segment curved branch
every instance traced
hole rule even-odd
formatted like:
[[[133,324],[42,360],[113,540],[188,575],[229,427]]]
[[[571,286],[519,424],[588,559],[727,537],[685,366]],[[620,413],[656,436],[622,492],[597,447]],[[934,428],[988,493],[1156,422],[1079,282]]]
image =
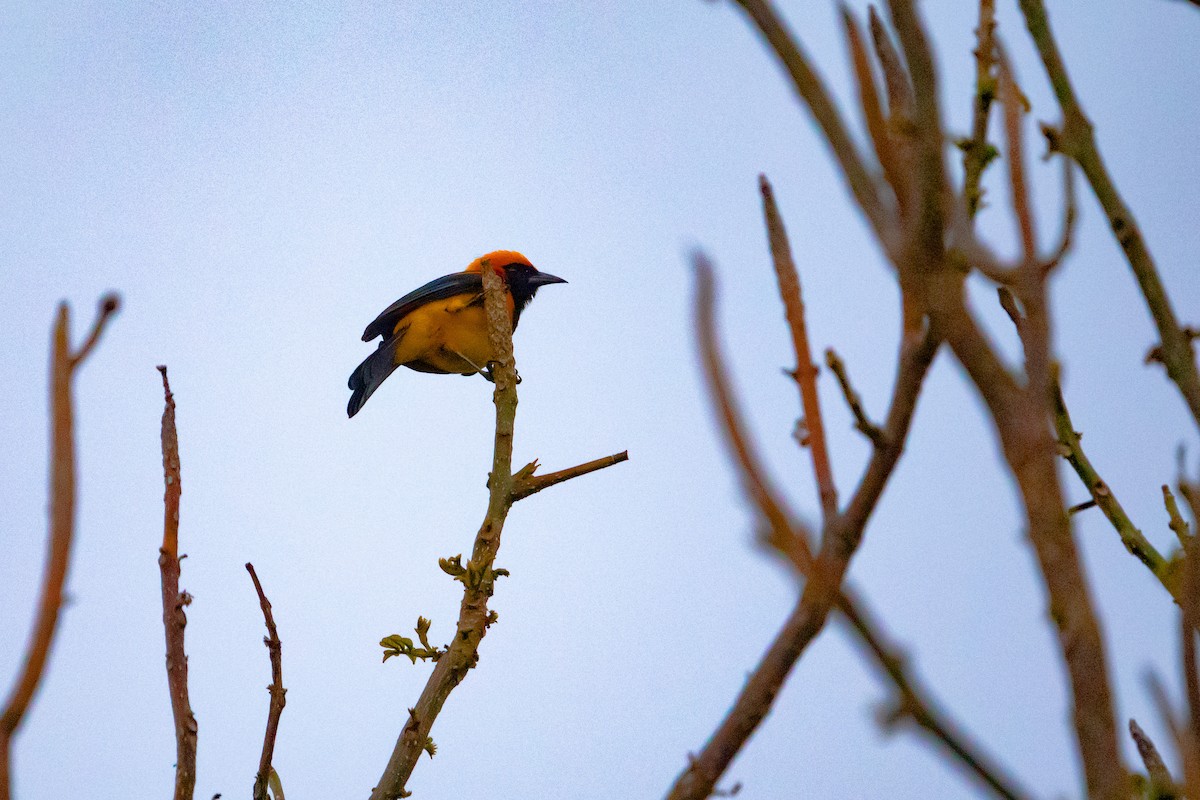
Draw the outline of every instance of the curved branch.
[[[90,354],[112,316],[119,308],[119,298],[113,293],[102,298],[96,319],[84,344],[73,353],[70,343],[69,308],[65,302],[60,304],[53,329],[50,392],[51,424],[50,487],[50,514],[46,565],[37,613],[27,646],[23,665],[0,715],[0,800],[9,800],[11,789],[10,757],[11,743],[41,682],[57,627],[74,535],[76,490],[74,431],[73,380],[76,370]]]

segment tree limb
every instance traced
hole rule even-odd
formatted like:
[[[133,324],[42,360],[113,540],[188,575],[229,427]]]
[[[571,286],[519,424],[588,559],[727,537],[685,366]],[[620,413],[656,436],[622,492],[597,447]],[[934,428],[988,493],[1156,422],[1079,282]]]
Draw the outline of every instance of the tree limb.
[[[512,472],[512,447],[517,403],[517,376],[513,351],[511,319],[506,305],[504,282],[485,260],[482,269],[485,308],[489,337],[495,358],[490,366],[494,381],[495,430],[492,468],[488,479],[489,500],[485,518],[475,538],[471,557],[459,578],[465,587],[455,637],[436,661],[434,668],[396,743],[383,774],[371,794],[371,800],[392,800],[410,795],[405,786],[422,752],[433,752],[430,731],[448,696],[477,663],[480,643],[496,616],[487,609],[498,572],[493,568],[506,518],[513,502],[545,487],[625,460],[620,454],[539,478],[532,477],[535,461],[515,476]]]
[[[166,666],[176,739],[176,773],[174,800],[192,800],[195,785],[198,726],[189,702],[187,657],[185,651],[184,632],[187,621],[184,608],[192,602],[191,594],[179,591],[180,563],[178,540],[181,476],[178,442],[175,424],[175,401],[169,386],[166,366],[159,366],[163,384],[165,400],[161,434],[165,489],[164,502],[164,533],[158,561],[161,575],[162,613],[166,646]]]
[[[119,298],[113,293],[102,298],[96,319],[84,344],[76,352],[71,350],[69,308],[64,301],[59,306],[53,330],[50,390],[51,429],[49,524],[46,565],[37,613],[26,648],[23,665],[0,715],[0,800],[9,800],[11,793],[11,743],[40,684],[53,642],[62,602],[74,533],[76,492],[73,383],[75,372],[94,348],[112,315],[119,309]]]
[[[1136,219],[1115,185],[1101,157],[1092,126],[1076,94],[1050,26],[1044,3],[1040,0],[1019,0],[1020,7],[1063,114],[1063,123],[1060,131],[1048,131],[1052,145],[1078,163],[1106,214],[1111,228],[1130,265],[1159,333],[1162,359],[1169,377],[1178,387],[1196,423],[1200,427],[1200,374],[1191,340],[1178,320],[1153,258]]]
[[[282,667],[281,642],[278,636],[271,605],[264,592],[252,563],[247,562],[245,566],[253,582],[260,604],[268,634],[264,639],[264,643],[268,649],[272,672],[272,682],[268,687],[270,701],[262,751],[253,789],[253,800],[267,800],[268,785],[272,769],[272,760],[280,718],[286,703],[286,692],[282,680]],[[273,800],[284,800],[280,795]]]

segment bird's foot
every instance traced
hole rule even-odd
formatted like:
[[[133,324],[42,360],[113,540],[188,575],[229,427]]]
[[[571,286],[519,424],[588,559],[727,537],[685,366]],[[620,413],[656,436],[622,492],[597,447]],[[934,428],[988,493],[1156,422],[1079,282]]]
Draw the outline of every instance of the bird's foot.
[[[485,369],[479,372],[490,382],[495,382],[495,370],[498,366],[498,362],[494,361],[490,361]],[[518,385],[523,381],[519,373],[514,371],[516,382]]]

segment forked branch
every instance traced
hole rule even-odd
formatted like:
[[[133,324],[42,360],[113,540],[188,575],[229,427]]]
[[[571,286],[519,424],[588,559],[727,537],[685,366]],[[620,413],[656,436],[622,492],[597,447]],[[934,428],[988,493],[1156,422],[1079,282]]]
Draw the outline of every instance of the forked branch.
[[[73,380],[76,371],[94,348],[112,315],[119,309],[119,298],[113,293],[102,298],[97,317],[84,344],[77,351],[71,349],[69,309],[65,302],[59,306],[53,331],[50,390],[51,430],[49,525],[46,565],[37,613],[27,646],[21,670],[0,715],[0,800],[9,800],[11,793],[11,743],[40,684],[52,645],[60,612],[74,534],[76,489],[74,434]]]

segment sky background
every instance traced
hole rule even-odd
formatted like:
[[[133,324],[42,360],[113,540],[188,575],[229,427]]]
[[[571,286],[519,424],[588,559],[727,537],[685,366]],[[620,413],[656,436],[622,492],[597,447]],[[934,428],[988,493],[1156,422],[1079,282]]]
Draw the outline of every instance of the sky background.
[[[24,649],[45,555],[48,330],[59,299],[71,302],[79,341],[104,290],[119,290],[125,306],[76,380],[80,495],[69,595],[47,675],[13,750],[20,799],[167,797],[173,780],[174,746],[164,667],[157,551],[161,537],[160,382],[155,364],[170,365],[183,464],[182,586],[194,595],[187,632],[192,704],[199,722],[198,798],[248,796],[260,750],[270,676],[261,614],[243,563],[253,561],[276,611],[288,694],[274,760],[290,799],[367,796],[431,668],[380,657],[379,639],[432,617],[434,639],[449,637],[461,594],[436,559],[467,551],[484,512],[492,438],[491,386],[481,380],[398,371],[353,421],[345,419],[346,376],[370,350],[360,330],[398,296],[495,248],[517,249],[570,284],[545,289],[523,317],[516,341],[521,383],[514,461],[555,469],[628,448],[630,462],[524,500],[511,513],[497,564],[511,570],[492,601],[501,618],[483,643],[480,666],[453,694],[432,732],[440,751],[414,771],[415,797],[660,797],[718,721],[795,601],[794,580],[751,542],[753,526],[704,397],[690,325],[690,249],[702,245],[718,263],[724,341],[756,438],[798,512],[812,521],[817,504],[807,455],[791,439],[799,398],[779,369],[794,365],[761,225],[757,173],[771,176],[797,254],[815,346],[839,349],[871,414],[881,417],[890,391],[898,322],[896,285],[777,65],[740,13],[726,2],[416,4],[15,2],[0,34],[0,443],[0,690],[7,691]],[[850,574],[952,713],[1039,798],[1082,794],[1058,650],[1013,491],[980,404],[957,365],[943,352],[927,380],[906,452]],[[1197,323],[1199,75],[1194,69],[1200,14],[1183,2],[1050,3],[1052,22],[1110,168],[1144,229],[1182,319]],[[1172,385],[1141,360],[1156,337],[1133,279],[1089,191],[1083,190],[1078,245],[1052,285],[1066,395],[1090,456],[1140,528],[1164,551],[1172,545],[1158,487],[1174,476],[1177,445],[1198,453],[1196,431]],[[910,730],[881,734],[874,715],[887,690],[835,622],[797,665],[773,712],[727,775],[748,797],[976,797],[976,786]],[[1075,523],[1103,621],[1121,728],[1131,715],[1166,746],[1143,680],[1154,669],[1177,688],[1177,617],[1167,595],[1095,510]],[[950,129],[970,126],[974,3],[925,2]],[[786,2],[785,14],[840,99],[853,92],[834,4]],[[838,486],[848,497],[869,452],[826,373],[820,383]],[[1000,2],[1000,30],[1038,121],[1060,117],[1013,3]],[[1046,248],[1058,228],[1058,167],[1031,159]],[[998,169],[981,227],[1000,252],[1016,253]],[[978,312],[1010,356],[1016,343],[988,285],[973,285]],[[1087,496],[1063,464],[1068,499]]]

